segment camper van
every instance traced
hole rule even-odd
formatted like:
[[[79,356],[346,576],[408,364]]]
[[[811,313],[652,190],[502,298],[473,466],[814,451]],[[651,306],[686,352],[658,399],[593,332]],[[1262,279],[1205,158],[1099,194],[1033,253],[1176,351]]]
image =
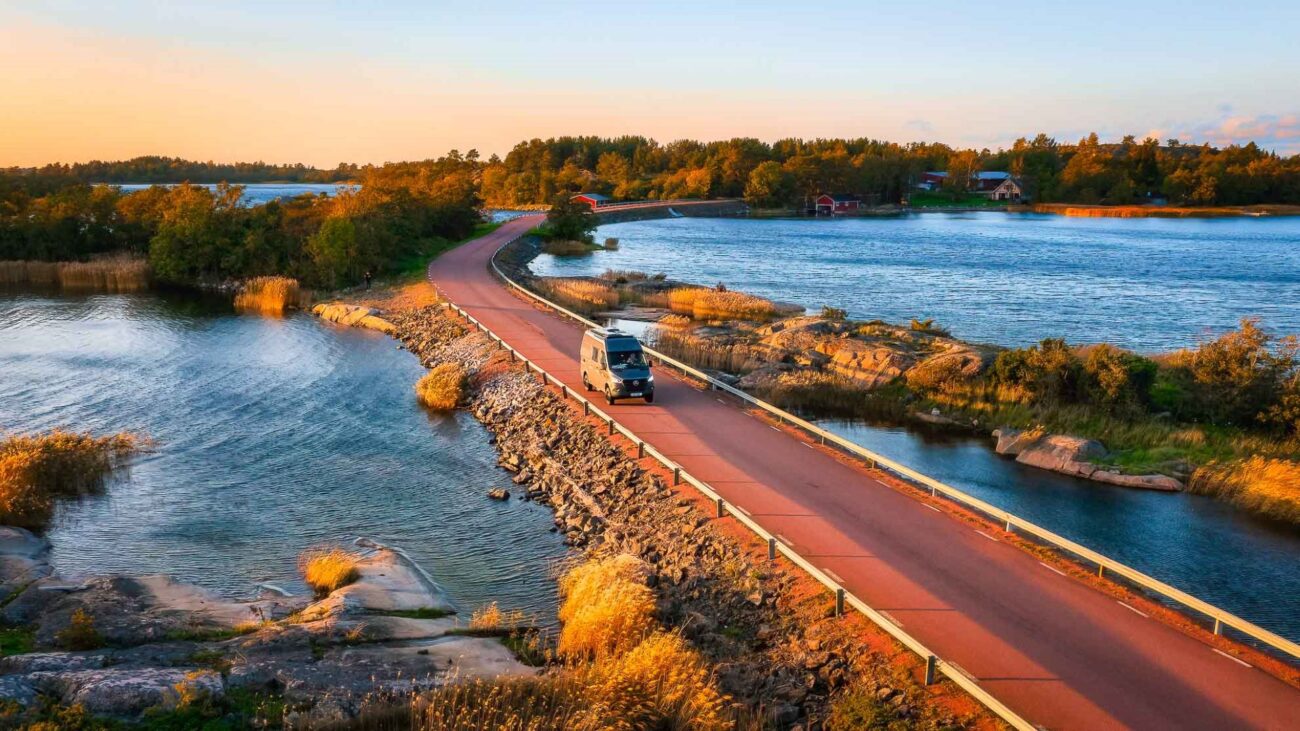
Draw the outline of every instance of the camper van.
[[[587,331],[582,339],[580,365],[583,384],[587,391],[600,390],[610,405],[620,398],[643,398],[648,404],[654,401],[654,379],[640,343],[633,335],[614,329],[595,328]]]

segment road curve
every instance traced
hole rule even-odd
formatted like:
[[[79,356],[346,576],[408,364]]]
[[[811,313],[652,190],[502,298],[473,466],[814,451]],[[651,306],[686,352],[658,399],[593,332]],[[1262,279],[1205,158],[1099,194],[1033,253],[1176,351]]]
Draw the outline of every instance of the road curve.
[[[659,368],[654,405],[629,400],[608,408],[614,417],[818,565],[837,576],[850,591],[897,620],[906,631],[946,659],[956,663],[1018,714],[1048,729],[1294,729],[1300,718],[1300,691],[1259,670],[1238,663],[1201,642],[1117,602],[1113,597],[1055,572],[1025,552],[880,483],[866,471],[843,462],[764,422],[711,392],[699,390]],[[575,389],[582,389],[577,358],[581,325],[539,308],[510,293],[489,271],[489,260],[498,247],[539,223],[540,216],[526,216],[437,258],[428,273],[441,292],[531,359]]]

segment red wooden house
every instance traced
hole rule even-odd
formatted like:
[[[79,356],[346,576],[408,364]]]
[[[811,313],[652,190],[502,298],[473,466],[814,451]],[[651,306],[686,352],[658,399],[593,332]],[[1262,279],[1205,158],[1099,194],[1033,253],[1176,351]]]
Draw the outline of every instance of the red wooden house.
[[[574,196],[570,199],[585,203],[594,210],[607,204],[611,201],[608,197],[597,193],[581,193]]]
[[[856,212],[863,208],[863,201],[856,196],[845,194],[820,194],[815,201],[815,212],[819,215],[831,215]]]

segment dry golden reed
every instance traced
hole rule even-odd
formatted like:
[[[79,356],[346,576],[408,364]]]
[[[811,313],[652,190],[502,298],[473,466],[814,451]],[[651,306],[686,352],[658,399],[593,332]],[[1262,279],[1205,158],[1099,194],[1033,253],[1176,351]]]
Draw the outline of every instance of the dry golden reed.
[[[0,261],[0,284],[17,285],[55,286],[67,289],[113,292],[138,291],[148,288],[150,280],[150,269],[147,261],[143,258],[128,256],[114,256],[78,262]]]
[[[696,320],[718,320],[731,319],[762,320],[771,318],[778,313],[774,303],[764,298],[739,292],[698,287],[679,287],[667,292],[667,305],[673,312],[688,314]]]
[[[655,597],[646,583],[647,568],[642,560],[630,555],[622,554],[613,557],[592,561],[575,567],[561,578],[559,587],[563,602],[558,613],[562,625],[557,648],[560,654],[571,658],[602,657],[619,654],[636,645],[654,629]]]
[[[699,729],[723,729],[729,726],[726,712],[727,698],[716,688],[710,667],[700,654],[689,646],[679,634],[660,630],[653,633],[619,657],[599,662],[586,669],[587,681],[586,697],[591,714],[597,718],[610,719],[614,728]]]
[[[588,310],[593,307],[599,309],[616,307],[619,303],[619,295],[615,288],[603,282],[594,280],[561,278],[544,280],[544,287],[548,293],[562,300],[562,302]]]
[[[292,278],[276,276],[255,277],[245,281],[241,289],[235,296],[234,302],[236,309],[258,312],[262,314],[282,314],[289,308],[298,306],[300,298],[299,282]]]
[[[589,254],[598,247],[586,242],[573,240],[554,240],[545,243],[543,249],[546,253],[557,256],[571,256]]]
[[[358,565],[360,558],[356,554],[335,547],[329,548],[308,549],[299,556],[298,567],[308,585],[319,595],[324,595],[356,581],[359,577]]]
[[[128,456],[147,445],[145,439],[126,433],[102,437],[61,430],[55,430],[44,434],[7,436],[0,443],[0,524],[36,529],[44,528],[52,517],[57,499],[75,497],[101,489],[108,475],[123,464]]]
[[[518,609],[502,610],[498,603],[494,601],[477,609],[472,612],[469,627],[470,631],[486,633],[504,633],[518,630],[527,626],[529,623],[524,612]]]
[[[464,397],[465,385],[467,377],[466,371],[456,363],[444,363],[434,367],[417,382],[414,387],[419,401],[428,407],[437,410],[454,410]]]
[[[1300,526],[1300,463],[1283,459],[1254,456],[1247,459],[1229,463],[1211,463],[1197,469],[1190,479],[1188,487],[1190,491],[1223,499],[1250,511]]]

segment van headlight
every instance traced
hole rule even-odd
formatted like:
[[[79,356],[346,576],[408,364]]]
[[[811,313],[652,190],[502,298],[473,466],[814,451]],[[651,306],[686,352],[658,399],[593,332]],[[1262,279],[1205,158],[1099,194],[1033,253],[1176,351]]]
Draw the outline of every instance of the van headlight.
[[[646,380],[648,384],[649,383],[653,383],[655,379],[653,374],[649,374]]]

